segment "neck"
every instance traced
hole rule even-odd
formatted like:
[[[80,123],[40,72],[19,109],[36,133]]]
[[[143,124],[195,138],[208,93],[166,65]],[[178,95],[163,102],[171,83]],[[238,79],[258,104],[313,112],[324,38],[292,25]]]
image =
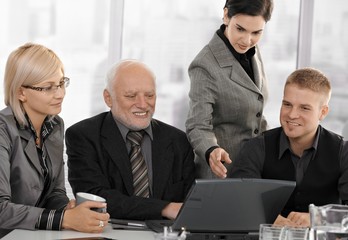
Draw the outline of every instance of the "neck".
[[[310,137],[306,138],[289,138],[290,146],[290,147],[294,154],[295,154],[300,157],[301,157],[304,151],[312,146],[314,141],[315,135]]]

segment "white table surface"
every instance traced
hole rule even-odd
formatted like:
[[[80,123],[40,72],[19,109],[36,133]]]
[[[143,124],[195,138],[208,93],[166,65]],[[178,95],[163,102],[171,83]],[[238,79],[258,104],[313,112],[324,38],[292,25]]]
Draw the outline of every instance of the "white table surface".
[[[94,234],[82,233],[68,230],[56,231],[38,230],[34,231],[26,230],[14,230],[1,239],[4,240],[45,240],[56,239],[54,240],[63,239],[84,238],[87,240],[87,237],[105,237],[113,239],[122,240],[154,240],[154,232],[150,231],[128,230],[113,230],[110,224],[105,228],[103,233],[98,234]]]

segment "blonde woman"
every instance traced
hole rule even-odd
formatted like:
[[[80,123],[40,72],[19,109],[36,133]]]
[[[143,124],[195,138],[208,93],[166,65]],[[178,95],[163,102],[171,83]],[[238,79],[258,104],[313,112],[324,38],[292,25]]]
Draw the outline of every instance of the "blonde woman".
[[[64,122],[58,115],[61,110],[66,88],[70,81],[64,74],[63,64],[55,53],[42,45],[27,43],[14,51],[9,55],[5,71],[4,84],[6,108],[0,111],[0,237],[13,229],[43,229],[52,230],[71,229],[84,232],[101,232],[109,219],[109,213],[98,213],[89,209],[105,207],[106,204],[89,202],[76,206],[74,200],[69,201],[65,191],[63,152]]]

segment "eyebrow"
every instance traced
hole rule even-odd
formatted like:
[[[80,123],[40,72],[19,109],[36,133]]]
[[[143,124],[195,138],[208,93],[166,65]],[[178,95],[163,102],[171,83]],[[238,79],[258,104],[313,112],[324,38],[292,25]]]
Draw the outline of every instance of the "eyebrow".
[[[236,25],[235,23],[236,27],[238,27],[244,30],[246,30],[244,27],[236,23]],[[252,30],[253,33],[257,32],[261,32],[265,29],[261,29],[253,31]]]
[[[300,104],[301,108],[302,107],[312,108],[312,106],[308,104]]]

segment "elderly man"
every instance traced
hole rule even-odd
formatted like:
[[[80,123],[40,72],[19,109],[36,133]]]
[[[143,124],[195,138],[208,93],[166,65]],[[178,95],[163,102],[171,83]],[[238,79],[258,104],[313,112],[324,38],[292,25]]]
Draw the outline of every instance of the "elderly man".
[[[92,193],[106,198],[108,212],[112,218],[133,219],[141,220],[166,218],[172,219],[176,217],[184,199],[194,180],[194,170],[193,151],[184,132],[174,127],[152,118],[155,111],[156,99],[155,75],[145,64],[136,60],[124,60],[112,66],[107,75],[107,84],[103,94],[105,102],[111,110],[84,120],[68,128],[66,132],[66,141],[69,172],[69,181],[75,194],[82,191]]]

